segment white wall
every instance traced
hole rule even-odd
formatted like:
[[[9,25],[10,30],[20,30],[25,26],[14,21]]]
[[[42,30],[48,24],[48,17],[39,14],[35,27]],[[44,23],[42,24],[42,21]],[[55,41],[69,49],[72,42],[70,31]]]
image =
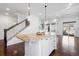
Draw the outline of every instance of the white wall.
[[[17,13],[18,18],[18,22],[20,22],[28,17],[26,16],[28,15],[21,13]]]
[[[57,35],[62,35],[62,20],[61,22],[59,18],[58,20],[59,20],[57,23]]]
[[[77,20],[76,29],[75,33],[76,32],[75,34],[77,38],[78,36],[79,38],[79,20]]]
[[[17,18],[13,16],[7,15],[1,15],[0,13],[0,39],[3,39],[4,35],[4,33],[3,29],[5,29],[11,26],[16,23],[17,23]]]
[[[0,29],[8,28],[9,27],[16,23],[17,21],[15,17],[3,15],[0,15]]]
[[[39,30],[40,21],[39,17],[32,15],[27,19],[30,20],[30,25],[23,31],[20,33],[29,34],[33,34],[40,31]]]
[[[4,37],[4,30],[2,29],[0,29],[0,39],[1,41]]]

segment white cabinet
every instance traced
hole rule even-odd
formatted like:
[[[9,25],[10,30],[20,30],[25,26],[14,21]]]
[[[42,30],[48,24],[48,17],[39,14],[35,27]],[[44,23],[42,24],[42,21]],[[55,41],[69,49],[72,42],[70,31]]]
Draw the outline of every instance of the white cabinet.
[[[28,56],[46,56],[50,55],[50,54],[55,48],[55,40],[54,39],[49,37],[50,38],[46,38],[35,42],[25,42],[25,55]]]
[[[41,54],[42,56],[46,56],[50,55],[50,54],[55,48],[55,41],[52,37],[51,40],[49,37],[48,39],[42,40],[41,47]]]
[[[50,50],[50,44],[49,46],[50,40],[48,38],[42,41],[42,45],[41,49],[42,51],[41,55],[43,56],[47,56],[51,53],[49,52]]]
[[[25,56],[41,56],[41,41],[37,41],[35,42],[25,42]]]

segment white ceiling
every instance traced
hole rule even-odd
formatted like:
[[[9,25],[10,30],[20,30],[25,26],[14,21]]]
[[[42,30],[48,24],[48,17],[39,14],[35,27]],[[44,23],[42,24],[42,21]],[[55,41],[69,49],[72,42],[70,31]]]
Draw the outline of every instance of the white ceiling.
[[[71,16],[71,17],[75,16],[79,16],[79,3],[76,3],[68,5],[68,7],[67,8],[62,10],[59,12],[58,12],[57,16],[60,17],[66,17]]]
[[[68,3],[47,3],[47,18],[50,19],[56,16],[56,13],[64,9],[68,6]],[[1,13],[4,9],[4,12],[6,8],[10,8],[12,11],[15,10],[17,11],[15,12],[27,13],[27,3],[0,3],[0,11]],[[44,4],[45,5],[44,3],[31,3],[30,6],[31,10],[31,14],[36,15],[42,18],[44,18],[45,12]],[[40,16],[40,14],[41,14],[41,15]]]
[[[15,10],[18,12],[26,12],[27,10],[27,3],[0,3],[0,11],[3,10],[7,9],[5,8],[10,8],[12,11]]]

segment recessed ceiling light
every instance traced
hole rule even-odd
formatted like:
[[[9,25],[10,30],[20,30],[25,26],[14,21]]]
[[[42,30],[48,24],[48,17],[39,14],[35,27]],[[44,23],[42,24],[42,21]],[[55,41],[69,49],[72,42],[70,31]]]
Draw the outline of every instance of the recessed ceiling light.
[[[42,15],[42,13],[39,13],[39,15]]]
[[[11,8],[6,8],[7,11],[11,10],[9,9]]]
[[[28,10],[30,10],[30,7],[28,7]]]

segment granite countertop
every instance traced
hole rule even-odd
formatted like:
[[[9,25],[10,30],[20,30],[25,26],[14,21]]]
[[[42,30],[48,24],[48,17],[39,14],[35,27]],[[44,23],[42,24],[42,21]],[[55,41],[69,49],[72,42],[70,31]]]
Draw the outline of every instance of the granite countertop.
[[[47,37],[46,35],[42,33],[38,34],[37,33],[35,34],[28,34],[30,35],[22,34],[17,34],[16,37],[24,41],[24,42],[28,41],[32,41],[41,40]]]

